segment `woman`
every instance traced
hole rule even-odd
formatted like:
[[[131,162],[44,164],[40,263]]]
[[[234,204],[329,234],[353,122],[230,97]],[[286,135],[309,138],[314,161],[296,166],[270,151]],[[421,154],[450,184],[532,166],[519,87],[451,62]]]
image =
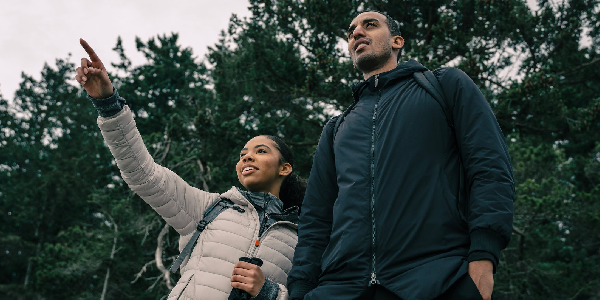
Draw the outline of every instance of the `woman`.
[[[131,112],[114,88],[101,61],[90,46],[82,38],[80,42],[91,59],[82,58],[81,66],[77,68],[76,79],[84,88],[100,114],[97,121],[106,142],[115,158],[123,178],[131,188],[135,192],[156,210],[180,235],[180,251],[187,244],[207,209],[220,197],[231,200],[239,209],[227,209],[208,225],[199,237],[191,254],[181,265],[181,278],[171,292],[168,299],[227,299],[233,288],[241,289],[256,299],[287,299],[286,278],[290,269],[297,238],[298,206],[302,200],[306,184],[292,173],[293,158],[290,150],[279,138],[271,136],[257,136],[248,141],[241,151],[236,167],[239,182],[249,191],[244,191],[234,187],[222,194],[204,192],[189,185],[173,172],[155,163],[147,150],[137,129]],[[262,268],[250,263],[239,261],[240,257],[260,258],[263,262]]]

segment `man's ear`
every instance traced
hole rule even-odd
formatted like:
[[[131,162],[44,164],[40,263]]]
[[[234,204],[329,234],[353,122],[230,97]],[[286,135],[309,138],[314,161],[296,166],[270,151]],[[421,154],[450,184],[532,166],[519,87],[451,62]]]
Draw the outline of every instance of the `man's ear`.
[[[401,49],[404,45],[404,39],[400,36],[393,36],[392,39],[392,49]]]
[[[280,168],[279,176],[287,176],[291,173],[293,169],[290,163],[284,163]]]

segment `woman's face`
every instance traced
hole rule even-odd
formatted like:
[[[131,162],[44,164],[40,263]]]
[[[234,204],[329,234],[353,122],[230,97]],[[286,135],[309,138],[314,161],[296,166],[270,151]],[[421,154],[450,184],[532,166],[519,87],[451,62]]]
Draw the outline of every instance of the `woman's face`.
[[[236,170],[240,183],[249,190],[255,192],[269,192],[278,196],[280,186],[284,178],[291,173],[292,168],[289,163],[280,164],[281,155],[277,148],[274,141],[264,136],[257,136],[248,141],[244,147],[240,152],[240,158],[236,166]]]

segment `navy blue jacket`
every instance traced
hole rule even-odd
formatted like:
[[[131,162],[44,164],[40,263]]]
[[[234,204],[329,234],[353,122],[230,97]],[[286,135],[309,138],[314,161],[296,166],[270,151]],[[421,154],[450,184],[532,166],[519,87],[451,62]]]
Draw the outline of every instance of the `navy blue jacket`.
[[[376,75],[352,87],[356,105],[341,124],[334,140],[333,131],[337,117],[326,124],[317,147],[300,217],[298,242],[294,258],[294,265],[288,277],[288,287],[292,299],[345,299],[357,299],[371,284],[379,284],[405,299],[431,299],[441,294],[467,271],[469,261],[488,259],[497,265],[500,251],[508,244],[512,232],[514,185],[509,156],[502,132],[488,103],[473,81],[463,72],[453,67],[434,71],[451,105],[456,133],[449,126],[441,106],[413,79],[412,73],[427,70],[413,59],[390,71]],[[469,196],[464,220],[459,212],[457,196],[459,188],[460,171],[459,154],[464,162],[466,187]]]

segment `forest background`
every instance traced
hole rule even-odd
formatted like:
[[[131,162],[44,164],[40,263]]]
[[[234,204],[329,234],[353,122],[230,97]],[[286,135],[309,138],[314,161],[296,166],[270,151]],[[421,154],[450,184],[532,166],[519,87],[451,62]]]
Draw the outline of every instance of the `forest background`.
[[[399,21],[406,43],[402,60],[414,58],[430,69],[452,66],[462,69],[476,82],[490,103],[509,145],[516,183],[515,219],[511,244],[502,253],[495,284],[495,299],[600,299],[600,3],[596,0],[538,0],[539,10],[532,11],[522,0],[391,1],[317,0],[251,0],[251,17],[241,19],[233,14],[218,43],[211,47],[205,59],[196,58],[191,49],[179,45],[177,33],[136,41],[137,48],[148,60],[141,66],[133,67],[118,38],[114,49],[120,56],[111,78],[136,115],[138,127],[156,161],[173,170],[192,185],[211,192],[224,191],[237,183],[234,166],[240,146],[257,134],[275,134],[285,139],[294,149],[298,174],[308,177],[316,145],[324,123],[352,103],[350,85],[361,80],[342,45],[349,22],[358,12],[369,8],[387,12]],[[179,276],[165,271],[177,254],[178,236],[146,203],[127,189],[95,123],[97,114],[79,86],[71,85],[75,67],[70,57],[57,59],[55,66],[45,65],[39,81],[25,74],[11,104],[0,94],[0,299],[163,299]]]

